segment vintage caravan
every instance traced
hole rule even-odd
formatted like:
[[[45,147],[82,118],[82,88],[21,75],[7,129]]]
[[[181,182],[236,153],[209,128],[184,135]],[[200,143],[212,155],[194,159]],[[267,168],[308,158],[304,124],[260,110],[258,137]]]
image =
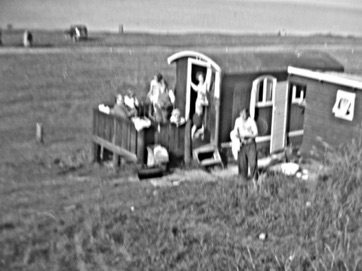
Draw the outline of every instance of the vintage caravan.
[[[314,51],[298,52],[250,51],[241,51],[205,54],[193,51],[182,51],[171,55],[168,59],[168,64],[176,64],[176,81],[175,85],[176,101],[176,107],[180,109],[186,119],[191,119],[195,111],[195,102],[197,94],[192,90],[191,83],[196,83],[196,74],[200,72],[204,73],[209,86],[208,93],[209,105],[205,107],[204,124],[209,136],[205,137],[203,142],[193,146],[193,148],[198,147],[203,144],[218,147],[227,147],[230,143],[230,132],[233,128],[234,122],[242,108],[249,107],[251,115],[257,122],[259,134],[256,140],[258,144],[258,149],[273,152],[282,148],[290,142],[301,143],[301,137],[303,133],[304,111],[297,103],[287,82],[288,75],[286,67],[291,66],[324,71],[343,71],[343,66],[326,54]]]
[[[99,159],[104,148],[113,151],[116,165],[120,157],[130,161],[144,162],[147,154],[146,149],[148,145],[159,144],[167,149],[171,158],[182,158],[186,163],[191,160],[192,156],[202,165],[209,165],[221,163],[220,149],[230,147],[230,133],[241,109],[246,107],[250,108],[251,116],[256,120],[260,136],[256,138],[258,149],[266,154],[282,149],[288,144],[300,145],[302,141],[305,109],[302,105],[306,91],[295,84],[288,83],[287,66],[295,66],[300,68],[323,71],[343,72],[343,66],[326,54],[314,51],[298,52],[283,52],[246,50],[244,51],[235,51],[212,53],[205,54],[200,52],[190,51],[181,51],[170,56],[167,60],[170,65],[176,65],[176,78],[174,86],[175,100],[174,107],[178,109],[185,120],[186,124],[179,126],[169,123],[157,124],[138,132],[129,122],[94,109],[93,139],[95,160]],[[204,133],[201,138],[192,139],[191,134],[196,105],[197,94],[192,85],[197,83],[196,74],[203,73],[207,86],[207,95],[208,105],[204,107],[202,121]]]
[[[306,100],[304,124],[304,133],[301,151],[306,154],[318,155],[318,151],[325,151],[326,148],[331,147],[335,148],[342,144],[351,142],[353,138],[357,139],[361,137],[362,113],[362,76],[353,75],[344,73],[315,71],[293,67],[289,67],[288,72],[289,84],[303,91],[306,96]]]

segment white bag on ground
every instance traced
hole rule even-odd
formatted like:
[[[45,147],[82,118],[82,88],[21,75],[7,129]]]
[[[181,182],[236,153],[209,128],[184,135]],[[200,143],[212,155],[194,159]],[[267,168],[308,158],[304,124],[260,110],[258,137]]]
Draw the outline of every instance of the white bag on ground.
[[[168,152],[165,148],[160,145],[154,145],[152,146],[148,146],[147,149],[148,154],[147,155],[147,165],[148,167],[152,167],[158,165],[164,164],[169,162],[169,156]]]

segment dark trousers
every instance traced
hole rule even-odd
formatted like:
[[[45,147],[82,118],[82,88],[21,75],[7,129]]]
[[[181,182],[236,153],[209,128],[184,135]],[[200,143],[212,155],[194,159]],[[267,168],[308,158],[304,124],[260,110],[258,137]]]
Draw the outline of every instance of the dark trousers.
[[[248,165],[250,168],[250,178],[253,179],[257,177],[257,156],[256,145],[255,141],[252,141],[252,142],[245,144],[242,145],[239,151],[238,158],[238,166],[239,174],[246,182],[248,175]]]

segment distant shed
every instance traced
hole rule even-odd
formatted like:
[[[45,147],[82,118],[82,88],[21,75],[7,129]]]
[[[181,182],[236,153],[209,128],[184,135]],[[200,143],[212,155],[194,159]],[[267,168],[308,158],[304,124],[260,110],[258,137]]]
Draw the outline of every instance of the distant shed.
[[[287,52],[257,51],[234,51],[219,53],[213,53],[206,55],[202,53],[191,51],[181,51],[169,57],[168,63],[176,63],[176,107],[180,109],[186,119],[190,119],[195,111],[194,103],[197,95],[191,89],[191,81],[196,83],[196,73],[200,71],[205,73],[210,86],[209,97],[210,104],[206,109],[205,124],[206,130],[210,133],[210,137],[206,137],[204,144],[210,144],[215,146],[226,145],[230,142],[230,132],[233,128],[234,122],[240,111],[244,107],[249,107],[251,114],[257,122],[259,130],[257,141],[259,148],[266,148],[271,152],[284,147],[289,142],[295,141],[300,143],[303,133],[304,111],[294,107],[291,97],[293,90],[289,88],[287,81],[288,74],[287,70],[288,66],[295,66],[308,69],[328,71],[344,71],[343,66],[327,54],[315,51],[296,52],[292,51]]]
[[[292,67],[288,67],[289,81],[305,86],[307,92],[306,99],[306,105],[304,125],[304,136],[301,151],[307,154],[313,154],[313,150],[325,150],[326,144],[333,147],[337,147],[344,143],[351,142],[352,138],[361,138],[362,112],[362,76],[358,76],[344,73],[314,71]]]

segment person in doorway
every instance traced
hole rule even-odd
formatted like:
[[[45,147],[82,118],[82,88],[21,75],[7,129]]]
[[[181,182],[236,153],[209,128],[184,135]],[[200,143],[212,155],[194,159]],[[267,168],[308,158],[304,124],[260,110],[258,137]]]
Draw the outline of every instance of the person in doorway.
[[[193,121],[193,125],[191,131],[191,136],[192,140],[198,139],[199,138],[203,139],[204,137],[204,133],[203,116],[203,112],[202,108],[199,107],[194,110],[196,110],[193,116],[192,123]]]
[[[234,129],[232,134],[239,139],[240,143],[240,147],[238,155],[238,168],[239,174],[245,182],[248,178],[248,169],[250,166],[250,177],[253,181],[255,187],[256,187],[257,177],[257,154],[255,138],[257,137],[258,133],[256,122],[250,116],[249,110],[246,108],[240,111],[240,115],[235,121]]]
[[[205,81],[204,75],[202,72],[198,72],[196,75],[197,81],[198,79],[198,83],[197,85],[192,82],[191,81],[191,86],[193,90],[197,92],[197,97],[195,105],[195,109],[196,107],[198,111],[203,111],[203,107],[206,106],[208,106],[207,91],[208,91],[207,87],[207,83]]]

